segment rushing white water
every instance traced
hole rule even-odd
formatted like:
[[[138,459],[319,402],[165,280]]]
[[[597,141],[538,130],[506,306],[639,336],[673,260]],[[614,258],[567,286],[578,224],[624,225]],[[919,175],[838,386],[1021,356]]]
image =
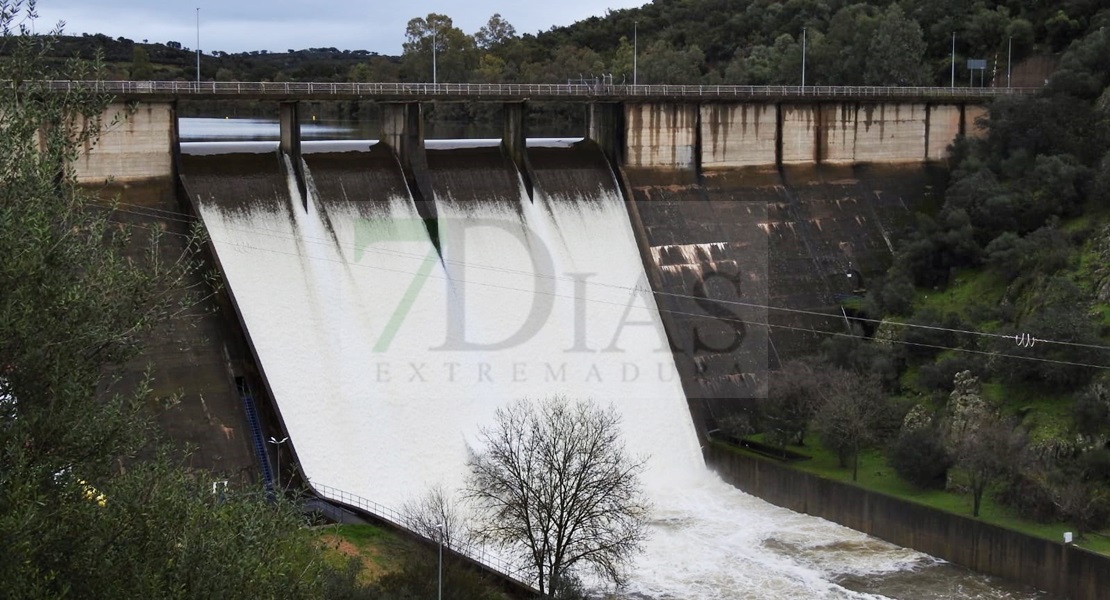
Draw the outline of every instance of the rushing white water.
[[[621,414],[628,451],[649,458],[643,483],[655,507],[650,540],[635,564],[628,592],[656,599],[862,597],[834,583],[844,575],[872,575],[926,567],[934,560],[830,523],[775,507],[728,486],[706,470],[674,365],[621,199],[603,192],[575,201],[547,199],[540,190],[536,202],[464,203],[437,197],[443,257],[438,256],[410,198],[357,198],[311,198],[306,212],[292,184],[284,210],[240,209],[238,199],[218,198],[218,187],[199,199],[202,215],[305,474],[312,480],[394,507],[436,485],[458,490],[464,482],[467,445],[476,443],[480,428],[490,424],[495,410],[521,397],[536,398],[556,394],[613,404]]]

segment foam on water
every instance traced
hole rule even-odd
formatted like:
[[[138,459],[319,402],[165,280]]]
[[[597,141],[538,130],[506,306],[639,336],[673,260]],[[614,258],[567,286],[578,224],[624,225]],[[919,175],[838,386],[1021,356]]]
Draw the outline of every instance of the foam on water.
[[[547,198],[540,189],[535,202],[463,202],[437,197],[442,257],[438,256],[410,197],[359,198],[349,189],[344,199],[310,197],[306,212],[292,184],[285,212],[243,208],[235,199],[200,198],[200,210],[305,474],[312,480],[394,507],[436,485],[458,490],[464,482],[468,444],[476,444],[480,428],[491,424],[495,410],[517,399],[559,394],[613,405],[622,416],[627,450],[648,460],[643,483],[654,506],[650,539],[634,566],[629,592],[656,599],[715,600],[733,598],[865,597],[833,583],[842,576],[896,572],[933,563],[932,559],[818,519],[777,508],[728,486],[705,468],[685,399],[621,198],[613,190],[575,201]]]

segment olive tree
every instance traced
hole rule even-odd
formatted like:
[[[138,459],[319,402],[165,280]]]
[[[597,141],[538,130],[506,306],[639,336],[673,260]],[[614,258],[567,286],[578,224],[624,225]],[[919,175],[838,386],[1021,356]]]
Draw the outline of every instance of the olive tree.
[[[550,597],[583,567],[619,585],[628,561],[641,549],[649,507],[641,488],[640,477],[646,459],[629,456],[621,439],[620,418],[612,407],[603,410],[590,401],[572,402],[560,397],[534,402],[521,400],[497,411],[494,424],[481,430],[479,447],[470,451],[467,493],[479,510],[476,531],[481,538],[506,549],[519,565],[532,571],[541,594]]]

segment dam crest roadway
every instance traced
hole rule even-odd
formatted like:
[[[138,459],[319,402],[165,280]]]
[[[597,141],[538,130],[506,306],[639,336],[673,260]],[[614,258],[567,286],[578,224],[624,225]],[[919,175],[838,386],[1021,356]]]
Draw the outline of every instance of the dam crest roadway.
[[[376,83],[288,82],[253,82],[115,81],[50,81],[49,88],[62,92],[89,89],[114,94],[125,100],[192,98],[197,99],[215,99],[224,98],[289,100],[343,100],[358,99],[388,101],[551,101],[579,99],[592,102],[643,101],[676,99],[719,100],[862,100],[975,101],[1004,96],[1034,94],[1037,88],[914,87],[848,86],[660,85],[568,84]]]

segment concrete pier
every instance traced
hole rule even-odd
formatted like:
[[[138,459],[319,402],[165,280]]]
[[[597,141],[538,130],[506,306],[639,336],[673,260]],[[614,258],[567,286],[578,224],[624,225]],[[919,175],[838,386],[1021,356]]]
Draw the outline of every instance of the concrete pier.
[[[307,211],[307,184],[301,154],[300,107],[298,102],[282,102],[279,107],[279,126],[280,132],[279,151],[289,159],[301,198],[305,208]]]
[[[408,188],[420,215],[425,222],[434,245],[439,248],[437,221],[438,216],[432,184],[430,179],[424,142],[424,127],[421,103],[391,103],[383,105],[380,137],[380,141],[390,147],[397,156],[402,168]]]
[[[534,178],[526,147],[527,132],[525,120],[526,108],[524,102],[504,103],[504,129],[502,141],[502,146],[515,164],[520,174],[529,199],[534,201]]]

